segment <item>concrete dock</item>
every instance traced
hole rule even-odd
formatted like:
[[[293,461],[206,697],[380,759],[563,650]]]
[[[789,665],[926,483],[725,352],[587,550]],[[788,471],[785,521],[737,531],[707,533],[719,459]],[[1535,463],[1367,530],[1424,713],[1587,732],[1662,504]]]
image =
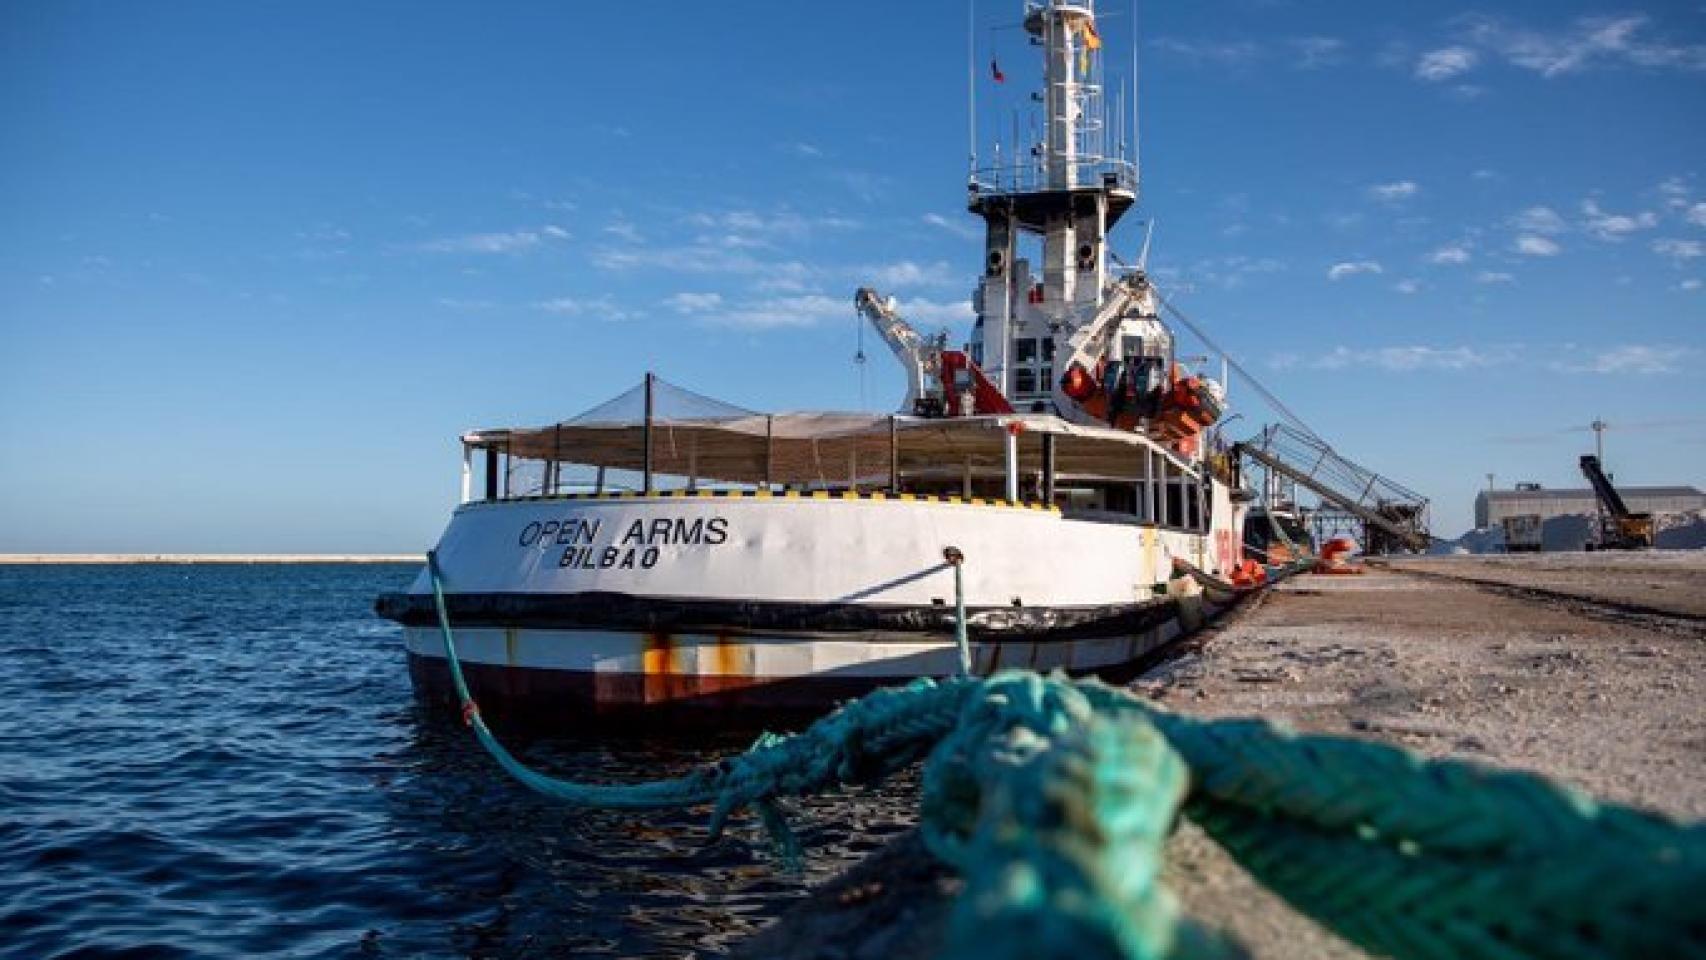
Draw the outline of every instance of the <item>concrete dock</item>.
[[[1134,689],[1174,709],[1204,717],[1261,716],[1304,730],[1379,739],[1432,756],[1452,756],[1545,774],[1606,799],[1689,819],[1706,817],[1706,594],[1706,552],[1419,558],[1385,561],[1353,576],[1307,575],[1291,579],[1186,644],[1182,654],[1139,679]],[[909,835],[791,910],[736,954],[745,957],[923,958],[935,954],[957,883]],[[1260,958],[1359,957],[1365,954],[1295,912],[1263,888],[1188,821],[1168,844],[1166,881],[1193,919],[1229,932]]]

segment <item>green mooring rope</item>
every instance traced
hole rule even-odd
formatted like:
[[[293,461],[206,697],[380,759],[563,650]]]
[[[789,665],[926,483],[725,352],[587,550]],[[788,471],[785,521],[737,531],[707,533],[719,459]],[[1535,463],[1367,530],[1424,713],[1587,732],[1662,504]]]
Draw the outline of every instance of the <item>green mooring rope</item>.
[[[1595,800],[1541,777],[1453,760],[1429,760],[1387,744],[1297,733],[1258,720],[1203,720],[1180,716],[1099,682],[1010,670],[987,678],[922,679],[848,703],[796,735],[763,737],[749,751],[677,779],[630,785],[586,785],[542,775],[518,761],[492,735],[467,691],[450,626],[436,556],[427,559],[447,658],[464,714],[480,742],[505,771],[539,793],[590,807],[633,809],[711,805],[713,838],[736,811],[752,807],[789,860],[800,852],[776,801],[848,784],[871,783],[922,759],[921,832],[933,853],[961,872],[967,882],[950,918],[945,956],[981,960],[1029,957],[1209,958],[1236,950],[1185,922],[1159,878],[1165,839],[1180,812],[1197,822],[1256,877],[1303,912],[1370,951],[1408,960],[1706,956],[1706,829]]]

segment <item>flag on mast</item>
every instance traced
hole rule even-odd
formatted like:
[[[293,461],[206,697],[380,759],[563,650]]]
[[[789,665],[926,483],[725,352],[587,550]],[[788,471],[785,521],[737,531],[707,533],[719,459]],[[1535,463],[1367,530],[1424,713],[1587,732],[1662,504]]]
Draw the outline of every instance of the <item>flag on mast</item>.
[[[1001,83],[1005,83],[1005,76],[998,66],[996,59],[992,58],[991,63],[991,70],[994,82]]]

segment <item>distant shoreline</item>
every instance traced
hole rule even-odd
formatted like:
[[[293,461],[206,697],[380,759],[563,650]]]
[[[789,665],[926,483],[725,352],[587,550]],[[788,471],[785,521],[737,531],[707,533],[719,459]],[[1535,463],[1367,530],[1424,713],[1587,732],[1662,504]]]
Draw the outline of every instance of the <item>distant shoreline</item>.
[[[363,564],[418,563],[424,561],[424,554],[257,554],[123,553],[21,554],[0,554],[0,565],[188,564],[305,564],[324,563]]]

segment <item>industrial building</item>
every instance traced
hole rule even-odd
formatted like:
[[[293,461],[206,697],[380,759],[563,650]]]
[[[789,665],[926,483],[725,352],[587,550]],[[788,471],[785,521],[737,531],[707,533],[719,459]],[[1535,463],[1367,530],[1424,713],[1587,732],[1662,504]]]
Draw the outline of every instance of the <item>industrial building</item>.
[[[1565,515],[1595,515],[1599,506],[1592,489],[1543,489],[1537,484],[1519,483],[1515,489],[1484,491],[1477,495],[1475,506],[1475,526],[1481,528],[1497,525],[1507,517],[1537,514],[1542,520]],[[1706,493],[1690,486],[1630,487],[1619,486],[1618,490],[1633,513],[1673,513],[1706,509]]]

